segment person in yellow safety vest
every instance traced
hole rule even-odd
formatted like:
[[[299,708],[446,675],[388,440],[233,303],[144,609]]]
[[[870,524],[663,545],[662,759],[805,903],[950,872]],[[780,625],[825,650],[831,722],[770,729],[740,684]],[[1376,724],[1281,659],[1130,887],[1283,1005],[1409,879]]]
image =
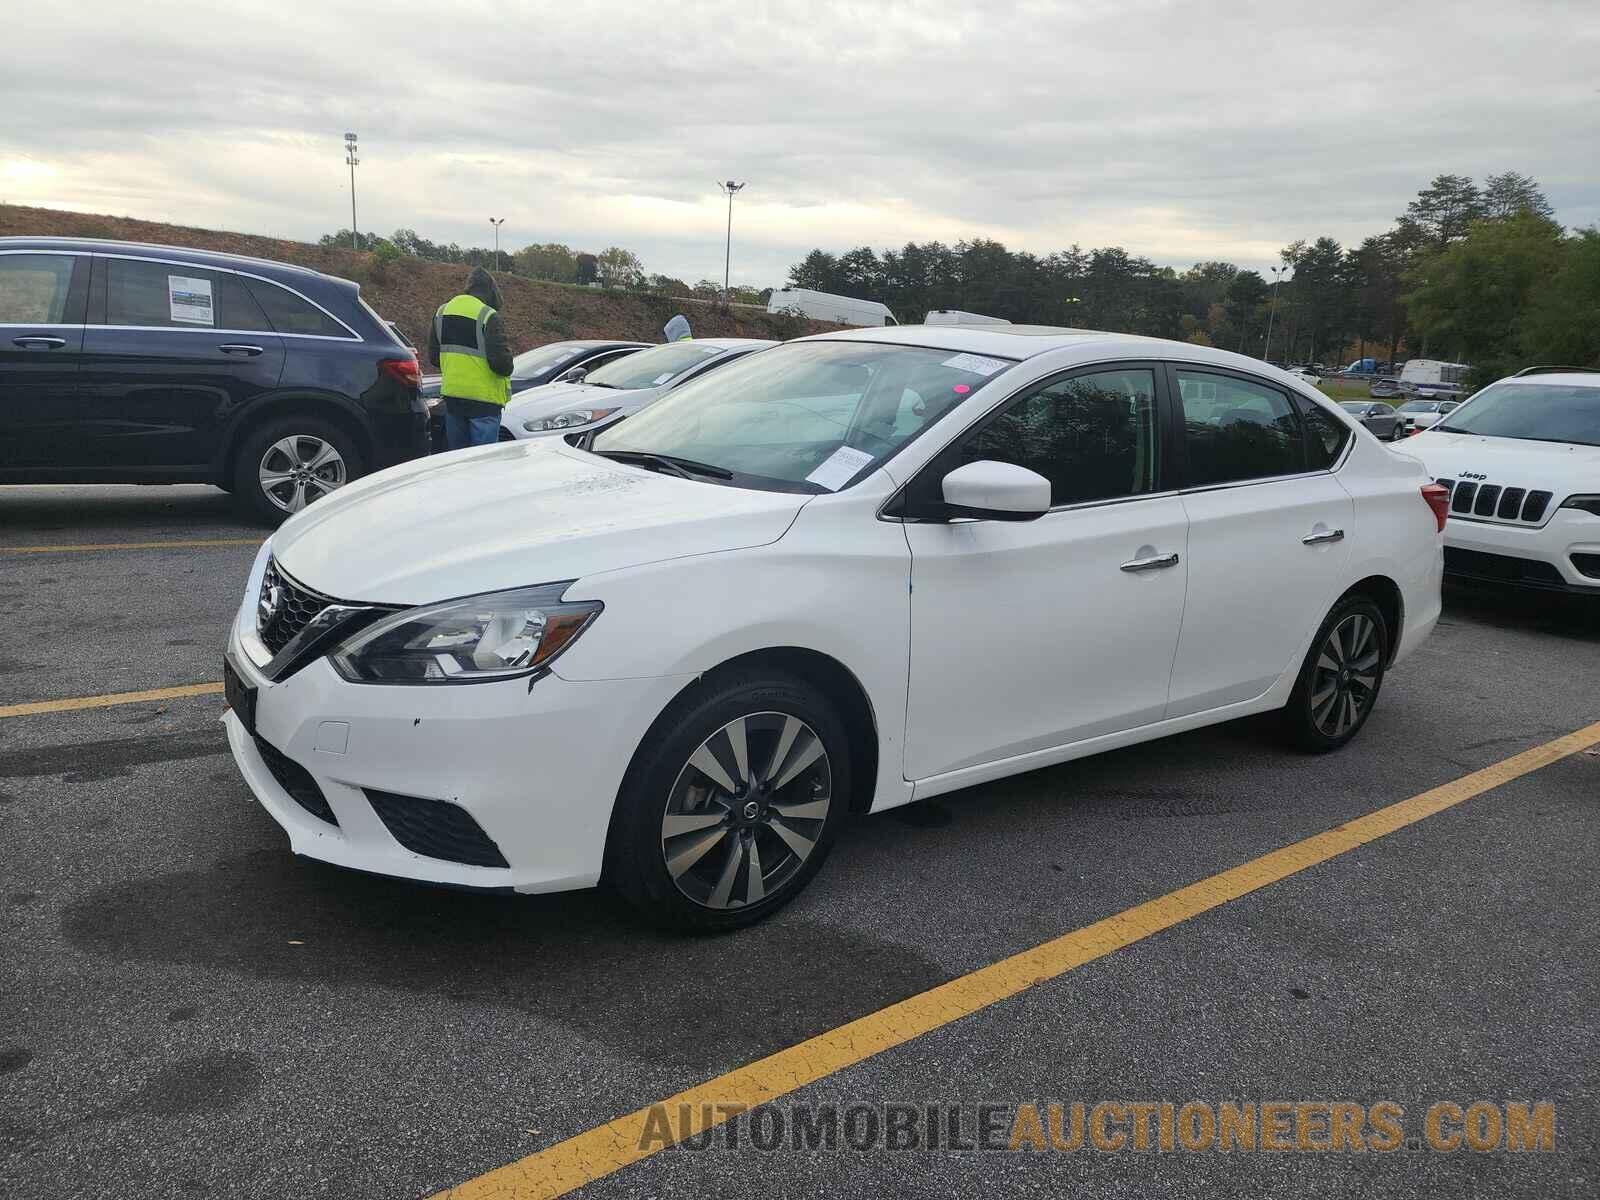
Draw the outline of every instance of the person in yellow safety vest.
[[[509,377],[513,368],[513,357],[500,314],[501,296],[491,275],[481,267],[472,268],[463,291],[445,303],[436,312],[430,333],[429,357],[442,371],[441,395],[445,406],[445,445],[450,450],[496,442],[504,408],[510,397]]]

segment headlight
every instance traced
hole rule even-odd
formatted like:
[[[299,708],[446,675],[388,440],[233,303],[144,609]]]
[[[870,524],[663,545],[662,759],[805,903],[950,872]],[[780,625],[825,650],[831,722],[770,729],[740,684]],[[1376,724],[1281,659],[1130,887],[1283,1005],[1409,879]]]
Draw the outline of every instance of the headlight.
[[[1560,507],[1580,510],[1600,517],[1600,495],[1575,495],[1566,499]]]
[[[598,601],[564,602],[559,598],[572,581],[567,581],[474,596],[396,613],[364,629],[332,652],[331,661],[340,674],[354,683],[437,684],[485,682],[542,673],[550,662],[578,637],[604,606]]]
[[[543,419],[524,421],[523,428],[529,432],[543,432],[575,428],[601,420],[619,411],[618,407],[569,410]]]

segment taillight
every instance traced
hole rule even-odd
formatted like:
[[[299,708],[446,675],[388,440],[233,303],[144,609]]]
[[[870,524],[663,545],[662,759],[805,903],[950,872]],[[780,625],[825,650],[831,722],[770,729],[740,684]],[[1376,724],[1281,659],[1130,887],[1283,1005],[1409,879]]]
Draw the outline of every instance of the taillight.
[[[1436,520],[1437,531],[1441,532],[1445,530],[1450,499],[1450,490],[1437,483],[1431,482],[1421,487],[1421,495],[1433,513]]]
[[[406,358],[393,358],[380,361],[379,365],[381,372],[405,386],[415,387],[420,385],[421,376],[419,364],[414,355]]]

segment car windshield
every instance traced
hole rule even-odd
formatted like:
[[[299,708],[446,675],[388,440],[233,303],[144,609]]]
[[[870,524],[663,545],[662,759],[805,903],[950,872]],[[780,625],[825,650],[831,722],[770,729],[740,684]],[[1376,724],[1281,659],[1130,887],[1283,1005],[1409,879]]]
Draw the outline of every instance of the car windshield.
[[[1369,406],[1361,402],[1348,401],[1346,402],[1341,402],[1340,406],[1346,411],[1357,415],[1364,414],[1367,410]]]
[[[1414,400],[1401,405],[1397,411],[1412,413],[1431,413],[1440,411],[1440,402],[1435,402]]]
[[[795,342],[754,355],[685,384],[657,403],[598,436],[593,447],[598,454],[652,454],[686,460],[731,473],[731,485],[769,490],[808,492],[836,491],[896,453],[914,437],[987,384],[990,378],[1012,364],[1009,360],[919,347],[847,341]]]
[[[599,386],[626,390],[641,389],[664,385],[706,359],[724,353],[726,348],[690,341],[683,341],[646,349],[607,364],[589,373],[583,382]]]
[[[575,356],[580,351],[569,343],[555,343],[526,351],[515,356],[513,360],[513,376],[528,376],[546,371]]]
[[[1600,445],[1600,386],[1589,387],[1548,384],[1501,384],[1490,387],[1450,414],[1448,423],[1435,426],[1442,431],[1477,434],[1482,436],[1591,445]]]

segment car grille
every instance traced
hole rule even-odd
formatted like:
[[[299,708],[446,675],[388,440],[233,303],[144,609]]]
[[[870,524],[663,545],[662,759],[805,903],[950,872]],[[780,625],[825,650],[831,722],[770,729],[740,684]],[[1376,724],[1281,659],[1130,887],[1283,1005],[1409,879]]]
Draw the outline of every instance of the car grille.
[[[265,645],[275,655],[319,613],[326,607],[341,602],[312,591],[295,581],[278,566],[275,559],[270,559],[263,577],[257,612],[257,630]]]
[[[1524,525],[1537,525],[1545,519],[1553,494],[1546,490],[1535,490],[1477,481],[1440,478],[1434,481],[1451,492],[1450,515],[1467,518]]]
[[[1485,552],[1468,550],[1447,545],[1444,549],[1444,568],[1446,573],[1480,579],[1538,587],[1564,588],[1565,581],[1556,567],[1547,562]]]
[[[390,832],[401,845],[419,855],[473,866],[507,868],[509,864],[493,841],[466,810],[453,803],[369,789],[364,791],[373,808]]]
[[[271,774],[288,795],[306,811],[326,823],[337,826],[338,821],[319,786],[310,772],[258,735],[254,738],[257,749]]]

